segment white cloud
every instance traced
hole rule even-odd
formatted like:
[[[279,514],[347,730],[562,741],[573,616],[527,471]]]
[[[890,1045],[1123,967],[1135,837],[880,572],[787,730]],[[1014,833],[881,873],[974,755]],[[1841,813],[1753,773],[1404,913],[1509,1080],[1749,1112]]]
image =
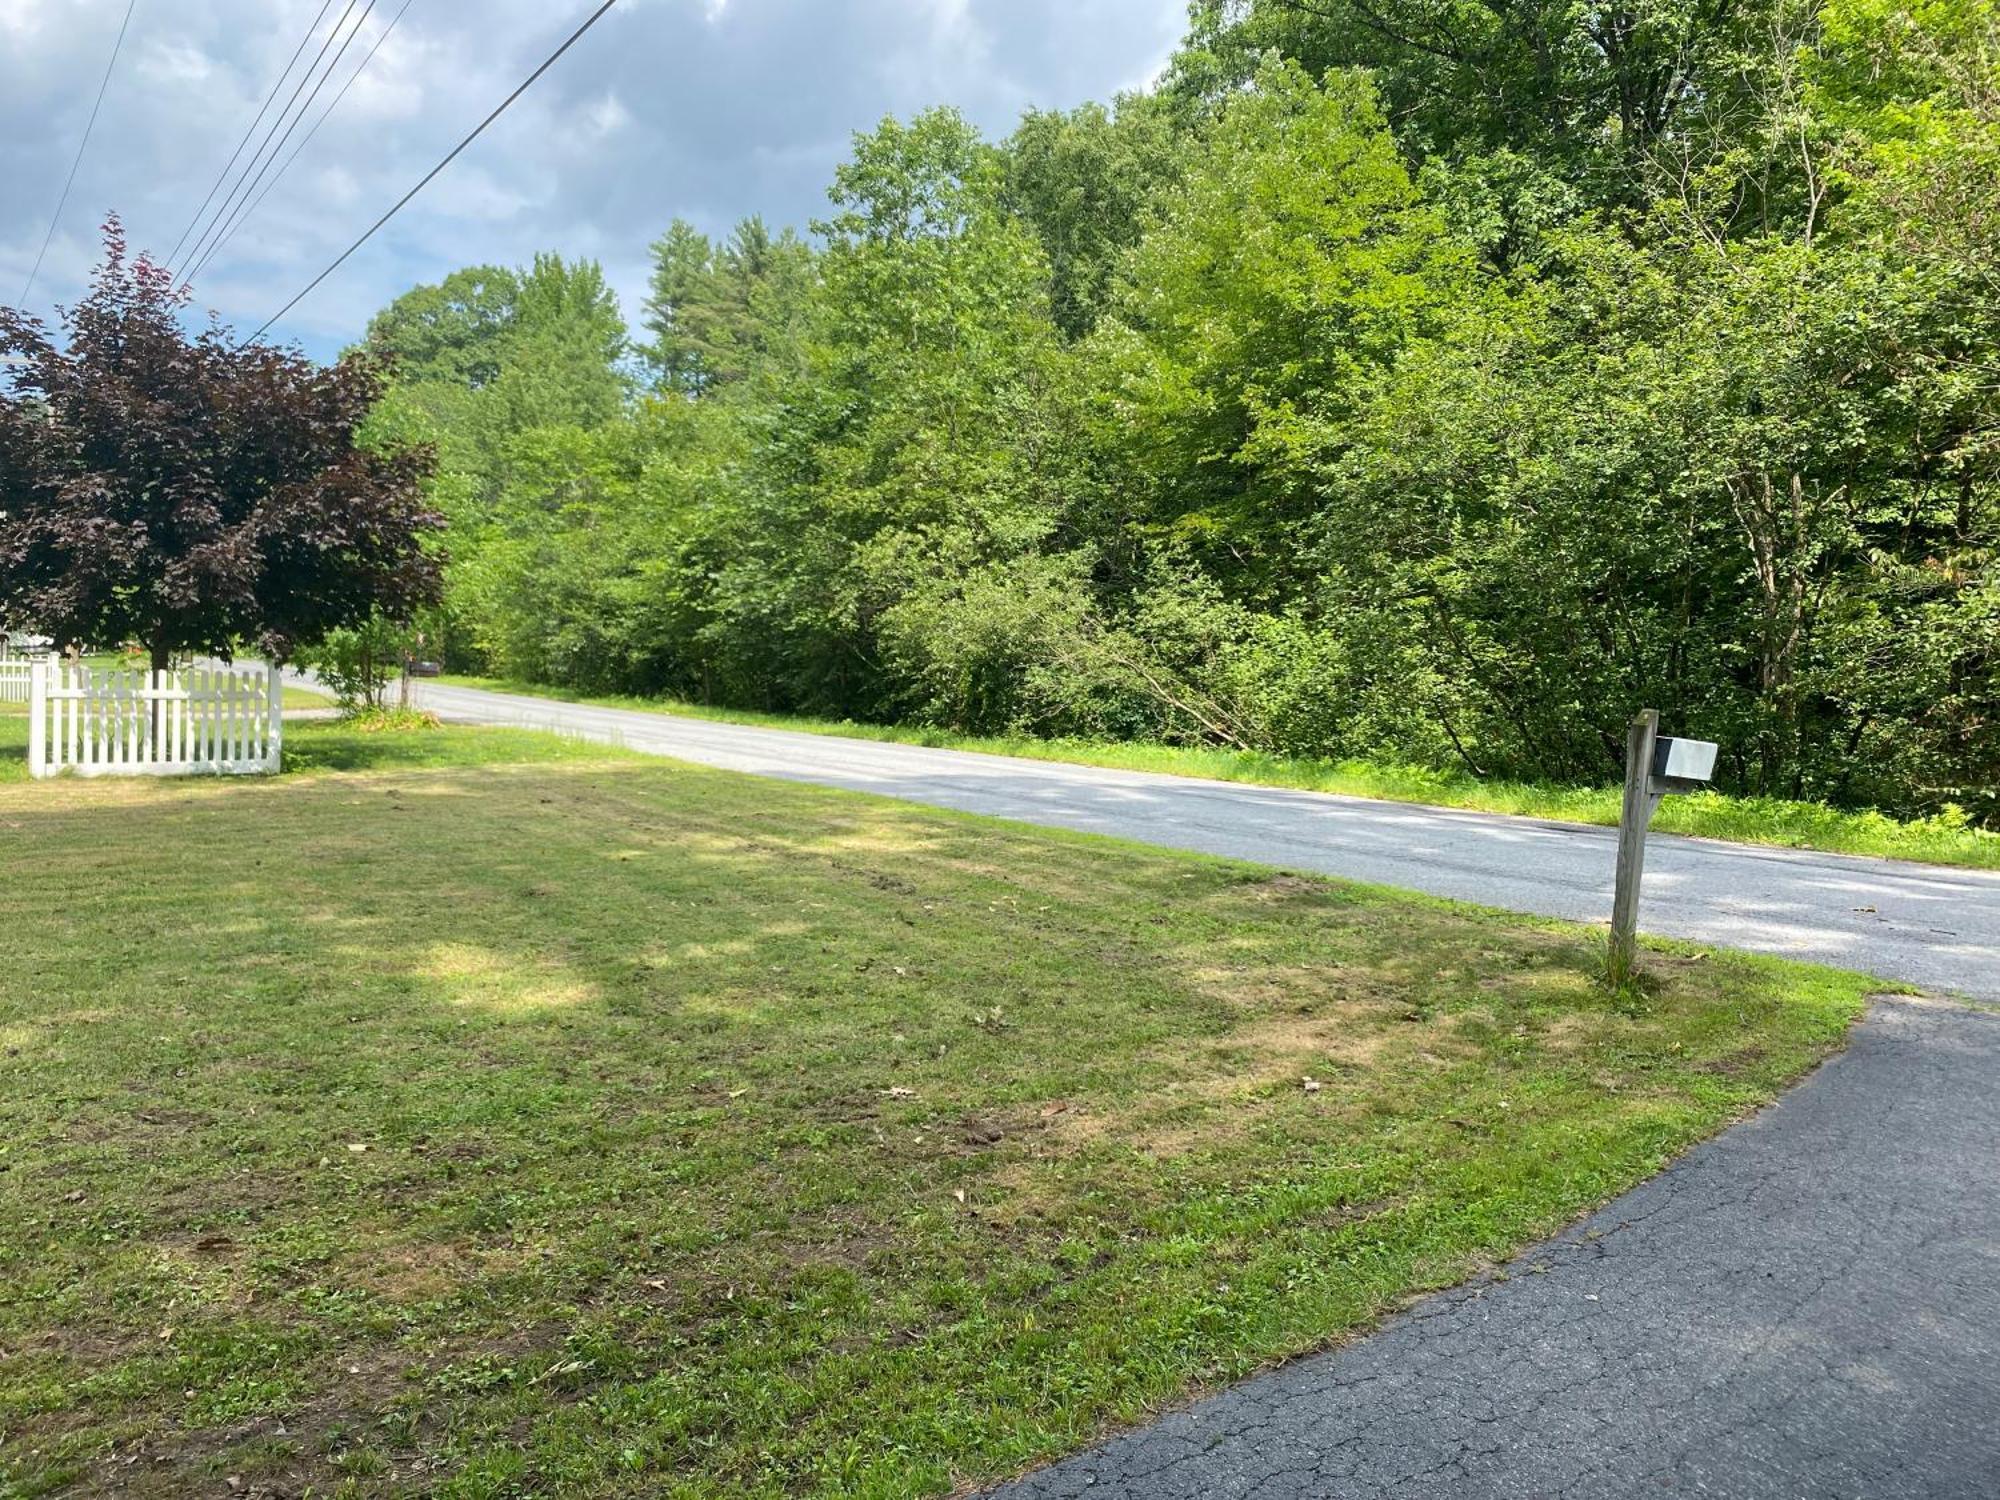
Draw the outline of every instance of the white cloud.
[[[597,255],[628,298],[643,285],[645,246],[678,214],[717,232],[752,211],[797,226],[822,213],[824,187],[853,132],[936,103],[954,103],[991,134],[1005,133],[1025,106],[1070,106],[1152,77],[1182,28],[1185,0],[624,0],[480,141],[280,327],[323,353],[357,335],[372,312],[400,290],[470,262],[521,262],[538,249]],[[204,274],[198,298],[245,327],[262,322],[464,136],[586,13],[583,0],[414,1],[407,15],[290,172]],[[135,244],[167,250],[205,193],[319,8],[318,0],[184,0],[141,7],[31,310],[74,298],[93,258],[92,227],[112,208],[123,214]],[[124,8],[124,0],[0,0],[0,296],[13,296],[39,243]],[[401,0],[383,0],[320,104],[359,61]]]
[[[632,115],[615,93],[607,93],[587,111],[587,116],[591,136],[601,138],[616,134],[632,121]]]
[[[23,38],[42,27],[51,17],[51,9],[46,0],[0,0],[0,31],[18,38]]]
[[[137,76],[147,84],[175,88],[205,84],[216,75],[215,62],[198,48],[181,41],[164,39],[155,41],[143,48],[136,62]]]

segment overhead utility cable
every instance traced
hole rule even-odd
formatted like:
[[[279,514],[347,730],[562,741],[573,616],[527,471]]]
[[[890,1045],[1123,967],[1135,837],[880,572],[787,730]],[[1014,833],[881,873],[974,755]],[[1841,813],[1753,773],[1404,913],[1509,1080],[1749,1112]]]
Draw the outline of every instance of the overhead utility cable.
[[[165,264],[173,265],[189,237],[208,209],[265,116],[332,4],[332,0],[322,0],[320,11],[302,37],[294,53],[275,80],[260,109],[247,128],[229,159],[165,259]]]
[[[539,66],[470,133],[356,240],[297,294],[259,327],[239,348],[256,341],[274,324],[321,284],[444,170],[587,33],[618,1],[605,1]]]
[[[43,241],[16,306],[24,310],[57,229],[98,118],[138,0],[128,0],[128,4],[90,114]]]

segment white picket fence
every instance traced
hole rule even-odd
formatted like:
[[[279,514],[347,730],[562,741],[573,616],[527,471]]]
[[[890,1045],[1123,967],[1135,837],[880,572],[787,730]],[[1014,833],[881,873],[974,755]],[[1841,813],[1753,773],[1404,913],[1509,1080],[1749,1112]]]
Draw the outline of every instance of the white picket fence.
[[[0,657],[0,702],[26,703],[30,701],[32,660],[25,657]]]
[[[227,775],[277,772],[282,750],[282,681],[276,666],[241,669],[194,668],[164,672],[102,671],[40,658],[31,662],[29,760],[33,777],[132,775]]]

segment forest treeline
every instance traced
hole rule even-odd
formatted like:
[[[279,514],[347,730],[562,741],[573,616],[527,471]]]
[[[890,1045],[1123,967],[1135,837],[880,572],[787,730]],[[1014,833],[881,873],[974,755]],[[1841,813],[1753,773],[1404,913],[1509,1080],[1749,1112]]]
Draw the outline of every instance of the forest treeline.
[[[629,327],[596,266],[546,256],[523,268],[473,267],[398,298],[367,334],[395,372],[377,431],[436,443],[450,555],[445,608],[424,626],[452,666],[569,686],[954,728],[1192,742],[1464,768],[1480,775],[1595,784],[1617,775],[1625,720],[1652,704],[1674,730],[1720,740],[1726,789],[2000,822],[2000,32],[1990,2],[1664,0],[1592,8],[1548,0],[1198,0],[1185,44],[1152,91],[1073,111],[1031,113],[996,143],[944,108],[861,135],[833,180],[826,217],[797,234],[750,219],[719,243],[677,222],[656,242],[650,299]]]

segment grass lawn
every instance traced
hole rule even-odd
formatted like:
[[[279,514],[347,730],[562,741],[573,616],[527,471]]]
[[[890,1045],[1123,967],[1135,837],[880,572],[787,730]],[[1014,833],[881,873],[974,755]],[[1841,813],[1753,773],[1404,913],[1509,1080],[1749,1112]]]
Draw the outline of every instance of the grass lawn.
[[[1596,984],[1597,934],[1378,890],[650,760],[525,732],[462,730],[376,736],[310,723],[289,737],[293,775],[238,781],[0,784],[0,1493],[527,1496],[922,1495],[1007,1476],[1200,1389],[1359,1331],[1416,1292],[1462,1280],[1641,1179],[1838,1048],[1869,982],[1768,960],[1666,946],[1650,952],[1647,992],[1615,999]],[[19,759],[20,716],[0,717],[0,767]]]
[[[451,676],[446,683],[578,702],[836,735],[1205,778],[1611,826],[1619,823],[1622,793],[1619,787],[1569,787],[1487,780],[1460,773],[1366,762],[1302,759],[1258,752],[1013,736],[978,737],[929,728],[911,728],[730,710],[675,701],[578,695],[556,688],[513,680]],[[1705,793],[1666,798],[1653,825],[1659,831],[1706,838],[2000,870],[2000,835],[1946,816],[1905,823],[1876,812],[1846,812],[1821,803]]]
[[[331,708],[335,702],[331,696],[308,689],[296,687],[288,684],[282,690],[282,707],[286,711]]]

